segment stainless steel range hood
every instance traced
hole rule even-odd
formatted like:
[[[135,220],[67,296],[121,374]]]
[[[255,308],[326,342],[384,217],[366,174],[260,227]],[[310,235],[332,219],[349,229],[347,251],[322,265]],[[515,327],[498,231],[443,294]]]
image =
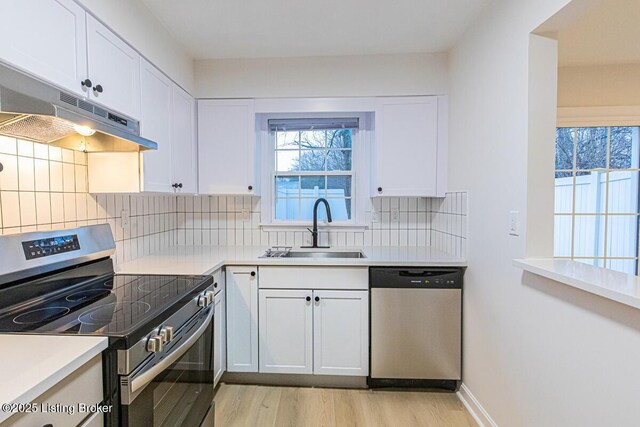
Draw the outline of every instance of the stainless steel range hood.
[[[12,137],[88,152],[128,152],[152,149],[157,149],[157,143],[140,136],[140,127],[138,121],[90,102],[78,96],[68,93],[0,63],[0,135]]]

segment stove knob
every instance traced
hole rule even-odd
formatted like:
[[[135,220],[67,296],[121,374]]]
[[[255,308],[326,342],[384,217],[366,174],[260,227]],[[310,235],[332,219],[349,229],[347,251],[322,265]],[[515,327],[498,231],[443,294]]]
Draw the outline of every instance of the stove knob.
[[[207,298],[204,294],[200,296],[199,296],[197,300],[197,304],[199,307],[203,307],[203,308],[207,306]]]
[[[205,294],[205,296],[207,300],[207,305],[211,305],[214,301],[215,295],[213,291],[206,291]]]
[[[173,340],[173,336],[174,328],[170,326],[166,326],[161,329],[159,334],[162,338],[163,339],[163,343],[167,343]]]
[[[156,336],[149,338],[147,342],[147,351],[153,353],[157,352],[161,352],[163,348],[163,338],[160,336]]]

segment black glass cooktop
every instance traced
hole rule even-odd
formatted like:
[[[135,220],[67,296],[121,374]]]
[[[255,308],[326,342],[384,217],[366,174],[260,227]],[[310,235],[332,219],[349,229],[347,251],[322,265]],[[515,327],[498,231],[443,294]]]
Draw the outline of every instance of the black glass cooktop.
[[[131,275],[108,274],[96,277],[81,276],[70,279],[53,279],[74,286],[62,286],[56,285],[57,291],[38,295],[37,291],[51,286],[51,280],[45,282],[41,281],[23,285],[22,294],[28,294],[36,297],[18,305],[4,307],[0,312],[0,332],[19,333],[42,333],[96,335],[114,337],[125,337],[139,330],[143,326],[160,316],[169,316],[168,312],[182,300],[189,299],[209,285],[211,280],[210,276]]]

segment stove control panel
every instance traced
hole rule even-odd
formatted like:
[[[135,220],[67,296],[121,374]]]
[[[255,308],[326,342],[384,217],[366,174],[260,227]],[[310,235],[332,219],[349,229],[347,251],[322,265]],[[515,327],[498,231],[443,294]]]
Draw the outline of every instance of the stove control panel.
[[[71,235],[54,237],[22,242],[24,253],[27,260],[39,258],[63,253],[80,250],[78,235]]]

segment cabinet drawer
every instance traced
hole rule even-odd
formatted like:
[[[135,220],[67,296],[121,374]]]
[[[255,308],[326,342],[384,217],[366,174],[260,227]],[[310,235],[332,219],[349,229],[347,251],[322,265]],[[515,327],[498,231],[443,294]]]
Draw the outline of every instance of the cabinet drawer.
[[[349,289],[351,290],[368,289],[368,268],[364,267],[337,267],[331,268],[309,267],[267,267],[259,267],[260,280],[259,287],[266,289]]]
[[[60,382],[33,401],[40,404],[58,404],[68,406],[74,410],[73,415],[67,412],[29,413],[15,414],[3,423],[1,427],[30,427],[51,424],[55,426],[74,426],[80,424],[90,413],[78,411],[78,404],[83,403],[87,405],[99,404],[103,400],[102,367],[102,356],[98,355]]]

